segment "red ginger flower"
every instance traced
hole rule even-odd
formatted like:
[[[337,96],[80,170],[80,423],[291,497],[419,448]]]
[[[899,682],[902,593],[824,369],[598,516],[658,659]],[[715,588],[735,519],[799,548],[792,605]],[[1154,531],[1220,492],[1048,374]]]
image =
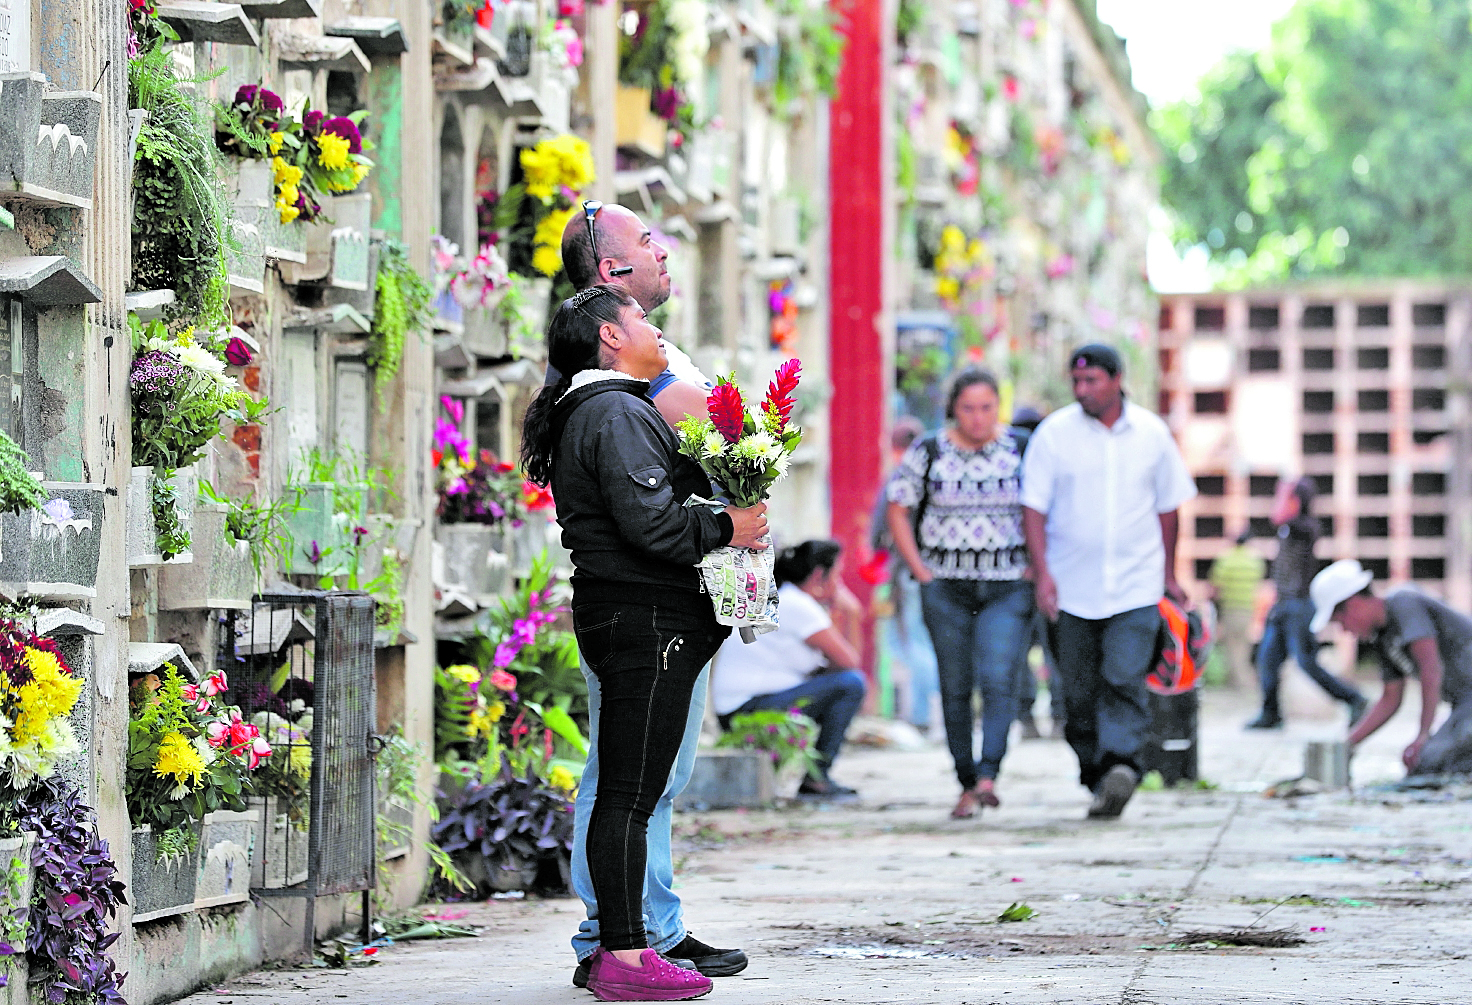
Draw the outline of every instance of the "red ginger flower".
[[[708,398],[708,412],[715,428],[729,443],[736,443],[741,437],[744,430],[745,416],[745,407],[739,390],[735,385],[727,383],[719,383],[711,392]]]
[[[800,361],[795,358],[782,363],[769,386],[767,395],[761,406],[762,410],[769,418],[775,427],[775,432],[780,434],[785,431],[795,404],[793,396],[799,382],[801,365]]]

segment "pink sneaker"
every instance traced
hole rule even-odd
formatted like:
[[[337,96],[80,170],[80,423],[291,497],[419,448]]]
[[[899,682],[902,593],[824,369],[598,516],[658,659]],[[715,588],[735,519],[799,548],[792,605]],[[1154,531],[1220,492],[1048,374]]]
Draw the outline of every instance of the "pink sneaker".
[[[712,988],[711,980],[696,971],[680,968],[668,962],[652,949],[645,949],[641,956],[642,967],[631,967],[621,962],[611,953],[600,948],[592,959],[588,988],[599,1001],[668,1001],[694,999],[709,993]]]

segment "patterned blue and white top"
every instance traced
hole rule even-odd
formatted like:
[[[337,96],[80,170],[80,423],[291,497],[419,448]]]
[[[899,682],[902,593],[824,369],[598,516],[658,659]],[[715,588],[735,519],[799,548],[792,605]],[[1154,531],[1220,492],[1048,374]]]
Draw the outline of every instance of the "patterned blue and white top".
[[[1022,579],[1027,566],[1020,502],[1021,452],[1015,439],[1004,430],[978,451],[968,451],[956,446],[944,432],[936,435],[935,459],[927,471],[927,453],[923,439],[912,444],[889,479],[887,500],[914,510],[926,499],[916,540],[923,562],[937,578],[993,581]]]

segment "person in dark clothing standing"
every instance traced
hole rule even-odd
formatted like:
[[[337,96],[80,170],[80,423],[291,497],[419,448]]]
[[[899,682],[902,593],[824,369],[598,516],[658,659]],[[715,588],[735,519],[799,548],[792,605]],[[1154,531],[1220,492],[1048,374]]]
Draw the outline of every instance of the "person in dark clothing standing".
[[[1280,480],[1272,517],[1280,547],[1271,571],[1278,596],[1266,619],[1257,657],[1257,672],[1264,699],[1260,715],[1246,726],[1250,729],[1274,729],[1284,725],[1279,703],[1282,665],[1290,653],[1302,669],[1325,691],[1349,707],[1351,725],[1357,723],[1368,703],[1357,689],[1326,671],[1318,662],[1316,640],[1310,626],[1315,607],[1310,599],[1310,585],[1318,568],[1313,549],[1320,534],[1319,521],[1310,513],[1316,491],[1313,479],[1306,477],[1295,480]]]
[[[600,945],[590,965],[588,987],[601,1001],[682,1000],[709,992],[710,978],[670,963],[649,947],[643,916],[647,826],[680,748],[696,679],[731,630],[718,624],[695,567],[706,553],[726,545],[759,549],[766,530],[765,506],[721,511],[682,505],[690,496],[710,493],[710,482],[697,465],[680,454],[675,436],[647,396],[649,385],[668,365],[659,329],[649,323],[635,299],[619,287],[597,284],[561,304],[548,331],[548,356],[560,377],[537,395],[524,421],[522,457],[532,482],[553,487],[564,544],[573,557],[573,622],[580,653],[601,684],[600,777],[586,840],[590,872],[600,911]]]

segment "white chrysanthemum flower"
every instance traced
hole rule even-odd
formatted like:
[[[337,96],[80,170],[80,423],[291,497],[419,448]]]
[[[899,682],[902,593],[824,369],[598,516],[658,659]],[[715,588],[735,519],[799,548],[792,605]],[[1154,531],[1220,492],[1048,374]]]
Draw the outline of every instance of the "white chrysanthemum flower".
[[[706,435],[700,447],[703,457],[716,457],[723,456],[728,446],[726,439],[720,433],[712,431]]]
[[[784,479],[789,472],[791,463],[791,455],[787,453],[783,452],[774,462],[778,472],[776,481],[780,481]]]
[[[206,766],[213,764],[217,757],[217,753],[215,748],[211,747],[206,736],[202,734],[193,738],[192,744]]]
[[[225,362],[200,346],[191,344],[184,346],[174,346],[171,351],[181,363],[199,373],[212,377],[218,377],[224,374]]]
[[[735,455],[742,459],[767,463],[775,462],[783,453],[781,445],[770,433],[760,431],[744,437],[732,448]]]

